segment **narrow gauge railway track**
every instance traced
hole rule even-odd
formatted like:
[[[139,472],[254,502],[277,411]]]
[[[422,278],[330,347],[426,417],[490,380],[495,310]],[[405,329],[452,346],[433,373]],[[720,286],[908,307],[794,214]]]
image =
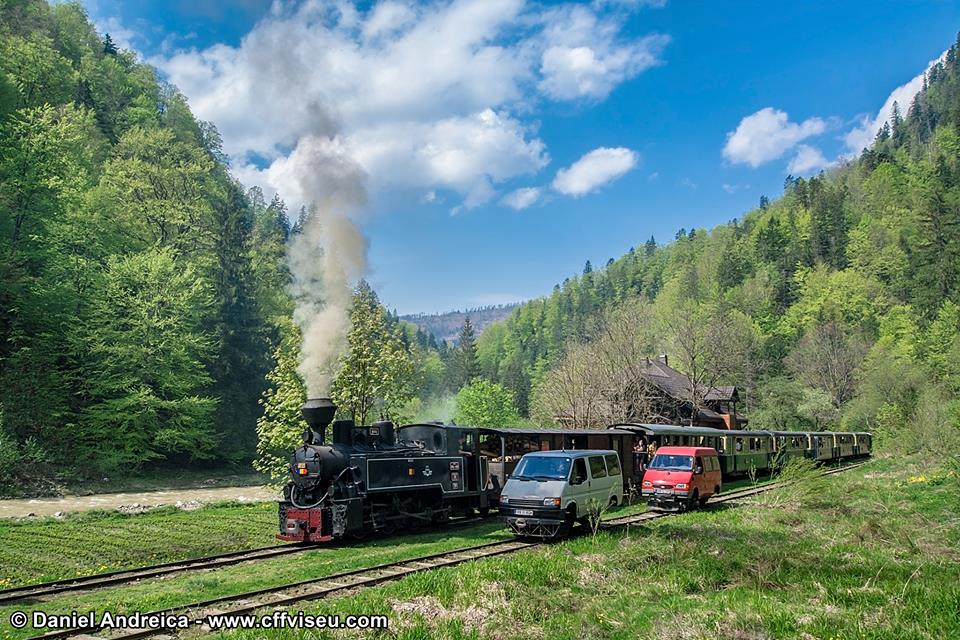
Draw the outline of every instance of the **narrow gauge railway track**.
[[[288,544],[269,546],[164,563],[148,566],[59,580],[43,583],[14,587],[0,590],[0,604],[43,597],[64,592],[90,590],[180,572],[223,567],[244,562],[301,552],[316,547],[304,546],[294,546]]]
[[[325,548],[314,544],[296,544],[286,543],[177,561],[92,575],[8,588],[0,591],[0,605],[20,601],[36,599],[67,592],[86,591],[125,584],[156,577],[180,573],[221,568],[247,562],[256,561]],[[456,527],[482,522],[484,518],[467,518],[452,522],[447,526]]]
[[[146,616],[188,615],[192,626],[201,627],[207,616],[214,612],[220,615],[243,615],[262,609],[282,607],[397,580],[409,575],[446,567],[451,567],[473,560],[507,554],[544,546],[548,542],[513,539],[485,544],[325,576],[229,596],[225,596],[147,613]],[[712,499],[710,505],[747,498],[788,485],[791,481],[782,481],[736,490]],[[608,519],[601,524],[604,529],[613,529],[673,515],[677,512],[645,512],[640,514]],[[153,628],[105,634],[103,638],[131,640],[169,632],[169,628]],[[58,630],[35,637],[30,640],[67,638],[97,630],[91,627]],[[862,466],[864,461],[827,470],[819,475],[824,476],[840,473]],[[231,608],[220,608],[224,603],[236,603]]]

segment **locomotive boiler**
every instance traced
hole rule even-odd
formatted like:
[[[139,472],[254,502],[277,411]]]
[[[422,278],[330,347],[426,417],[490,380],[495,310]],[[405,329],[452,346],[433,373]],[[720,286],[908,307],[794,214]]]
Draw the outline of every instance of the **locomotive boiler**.
[[[375,532],[388,532],[400,527],[435,522],[488,510],[497,497],[488,483],[487,459],[477,454],[478,430],[438,424],[414,424],[398,428],[392,422],[382,421],[367,425],[357,425],[351,420],[333,420],[337,407],[329,398],[309,399],[300,410],[308,427],[304,433],[302,445],[293,452],[290,462],[290,480],[285,487],[279,507],[280,540],[324,543],[347,536],[362,537]],[[328,426],[331,432],[331,441],[327,443]]]

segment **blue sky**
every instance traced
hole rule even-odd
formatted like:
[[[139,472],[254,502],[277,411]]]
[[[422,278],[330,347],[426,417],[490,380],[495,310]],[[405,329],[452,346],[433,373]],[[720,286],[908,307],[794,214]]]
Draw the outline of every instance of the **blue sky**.
[[[764,195],[779,196],[788,170],[807,176],[854,151],[869,138],[893,92],[919,74],[953,42],[960,27],[960,5],[950,2],[609,2],[532,4],[516,0],[408,4],[391,0],[356,5],[317,1],[302,3],[90,0],[86,6],[99,27],[158,67],[185,92],[196,114],[220,127],[237,176],[296,205],[303,201],[303,139],[319,135],[326,153],[348,158],[366,171],[367,204],[351,212],[369,241],[368,276],[386,304],[403,313],[441,311],[541,296],[589,260],[599,266],[652,236],[665,243],[681,228],[709,227],[742,215]]]

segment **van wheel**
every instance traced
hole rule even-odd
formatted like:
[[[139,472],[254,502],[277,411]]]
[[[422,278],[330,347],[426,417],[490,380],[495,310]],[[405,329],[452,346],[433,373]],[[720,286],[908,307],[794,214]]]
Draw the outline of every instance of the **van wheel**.
[[[611,508],[617,507],[618,505],[618,501],[616,496],[611,496],[609,500],[608,506]]]
[[[707,497],[700,497],[698,501],[701,507],[707,504],[708,500],[709,500],[709,496],[705,496]]]
[[[699,492],[696,488],[689,500],[688,509],[692,509],[698,504],[702,504],[701,500],[699,496]]]

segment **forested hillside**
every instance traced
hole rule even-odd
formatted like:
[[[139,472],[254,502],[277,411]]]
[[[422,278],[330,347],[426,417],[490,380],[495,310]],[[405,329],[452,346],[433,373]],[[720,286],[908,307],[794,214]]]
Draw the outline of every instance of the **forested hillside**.
[[[194,460],[237,461],[251,458],[255,445],[254,425],[278,318],[290,316],[289,304],[284,293],[284,247],[289,228],[282,203],[267,204],[256,191],[248,195],[228,174],[215,127],[195,119],[179,91],[159,80],[154,70],[95,31],[80,4],[8,0],[0,2],[0,299],[0,482],[25,469],[128,471],[154,459],[181,465]]]
[[[230,176],[216,128],[193,117],[184,97],[153,70],[93,28],[79,3],[0,0],[0,276],[0,488],[53,474],[128,473],[149,464],[181,465],[249,461],[258,451],[262,469],[270,470],[302,430],[298,409],[306,392],[296,370],[300,340],[288,291],[287,246],[310,214],[301,210],[293,224],[280,198],[268,203],[258,189],[247,190]],[[929,73],[921,93],[891,120],[863,156],[811,179],[788,177],[783,196],[712,230],[682,230],[665,246],[650,239],[620,258],[563,281],[550,296],[521,305],[474,340],[474,327],[505,309],[481,309],[471,318],[447,315],[432,334],[388,312],[364,282],[355,292],[349,339],[332,391],[344,414],[357,418],[432,419],[456,415],[462,423],[547,422],[576,397],[618,393],[632,362],[661,352],[698,384],[737,384],[752,428],[836,427],[890,433],[909,423],[918,443],[957,435],[960,364],[960,63],[956,46]],[[441,340],[456,333],[456,347]]]
[[[917,428],[956,435],[960,384],[960,62],[956,45],[928,74],[922,90],[910,105],[898,106],[872,146],[856,159],[810,179],[787,177],[784,195],[709,231],[680,229],[671,243],[659,246],[652,238],[599,270],[588,269],[556,286],[551,296],[525,303],[506,320],[489,327],[477,341],[482,374],[512,390],[520,410],[545,423],[576,393],[609,392],[623,351],[617,344],[633,344],[631,355],[669,353],[671,363],[697,379],[739,384],[753,428],[835,427],[884,431],[908,422]],[[599,387],[589,380],[603,378]]]
[[[413,314],[400,316],[400,319],[411,323],[419,327],[424,331],[434,336],[436,340],[455,342],[466,318],[469,317],[476,331],[481,332],[492,323],[506,318],[519,305],[513,304],[494,305],[459,311],[461,310],[432,314]]]

